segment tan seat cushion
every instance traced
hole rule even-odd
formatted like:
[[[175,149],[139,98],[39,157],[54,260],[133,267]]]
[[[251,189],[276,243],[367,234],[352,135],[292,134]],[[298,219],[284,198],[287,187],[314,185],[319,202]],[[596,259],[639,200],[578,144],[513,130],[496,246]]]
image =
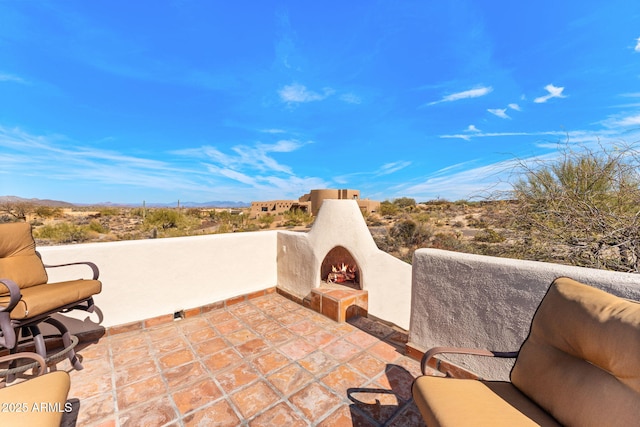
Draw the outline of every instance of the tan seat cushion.
[[[468,426],[481,427],[485,426],[496,427],[520,427],[531,426],[556,427],[560,425],[544,411],[520,392],[511,384],[507,382],[496,382],[423,376],[416,379],[413,386],[414,401],[422,414],[426,423],[430,427]]]
[[[60,425],[70,387],[70,379],[68,373],[63,371],[56,371],[4,388],[0,389],[0,401],[6,410],[0,411],[0,425],[7,426],[47,427]]]
[[[585,427],[640,425],[640,303],[626,300],[567,278],[559,278],[552,284],[534,316],[529,336],[522,347],[511,374],[513,384],[564,424]]]
[[[47,273],[41,260],[37,255],[35,249],[35,243],[31,231],[31,225],[27,223],[7,223],[5,224],[0,224],[0,278],[12,279],[20,288],[24,288],[48,282]],[[0,284],[0,295],[9,294],[4,286]]]
[[[22,297],[10,314],[11,319],[20,320],[30,318],[56,309],[60,307],[74,302],[83,300],[101,292],[101,282],[97,280],[74,280],[70,281],[46,284],[26,288],[21,290]],[[6,305],[9,300],[8,296],[0,297],[0,305]]]

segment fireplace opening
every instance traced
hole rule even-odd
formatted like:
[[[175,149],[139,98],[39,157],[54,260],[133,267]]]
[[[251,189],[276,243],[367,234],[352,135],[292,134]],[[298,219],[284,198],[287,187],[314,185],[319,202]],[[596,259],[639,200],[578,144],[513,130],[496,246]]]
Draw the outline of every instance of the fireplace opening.
[[[347,249],[341,246],[336,246],[327,253],[321,265],[321,280],[326,284],[334,284],[347,286],[356,289],[361,289],[361,271],[355,259]]]

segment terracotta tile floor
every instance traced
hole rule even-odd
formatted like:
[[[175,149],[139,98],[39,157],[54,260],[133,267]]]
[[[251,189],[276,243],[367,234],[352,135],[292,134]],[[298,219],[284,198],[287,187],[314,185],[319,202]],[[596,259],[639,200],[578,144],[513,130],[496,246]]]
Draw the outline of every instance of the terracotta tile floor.
[[[412,399],[410,387],[419,370],[419,363],[403,355],[406,336],[387,326],[359,317],[341,325],[274,293],[205,314],[135,332],[103,337],[98,343],[86,345],[79,350],[85,369],[71,372],[72,382],[70,397],[81,400],[77,426],[307,426],[424,426],[423,421]],[[65,369],[68,362],[64,361],[57,367]]]

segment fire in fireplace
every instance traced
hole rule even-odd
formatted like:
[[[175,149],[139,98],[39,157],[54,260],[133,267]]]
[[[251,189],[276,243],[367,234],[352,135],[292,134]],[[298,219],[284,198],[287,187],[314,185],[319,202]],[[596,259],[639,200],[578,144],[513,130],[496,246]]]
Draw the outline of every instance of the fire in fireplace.
[[[321,280],[329,283],[345,285],[359,289],[361,284],[361,272],[356,261],[349,251],[344,247],[340,246],[336,246],[327,253],[321,265]]]
[[[357,265],[348,265],[343,263],[339,266],[332,265],[331,270],[327,277],[327,283],[333,283],[354,282],[355,284],[356,279]]]

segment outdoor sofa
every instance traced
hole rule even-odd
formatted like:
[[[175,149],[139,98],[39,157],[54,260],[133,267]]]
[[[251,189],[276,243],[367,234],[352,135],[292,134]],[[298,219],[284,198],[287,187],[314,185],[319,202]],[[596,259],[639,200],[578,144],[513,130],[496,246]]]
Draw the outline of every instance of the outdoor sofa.
[[[519,351],[511,354],[479,350],[447,348],[435,348],[427,352],[422,359],[423,374],[427,365],[434,365],[434,355],[446,353],[462,353],[483,356],[516,357],[510,376],[510,382],[454,378],[423,375],[415,380],[412,391],[416,403],[428,427],[477,426],[507,427],[530,426],[628,427],[640,425],[640,303],[618,297],[567,278],[559,278],[552,283],[533,318],[529,334]]]

